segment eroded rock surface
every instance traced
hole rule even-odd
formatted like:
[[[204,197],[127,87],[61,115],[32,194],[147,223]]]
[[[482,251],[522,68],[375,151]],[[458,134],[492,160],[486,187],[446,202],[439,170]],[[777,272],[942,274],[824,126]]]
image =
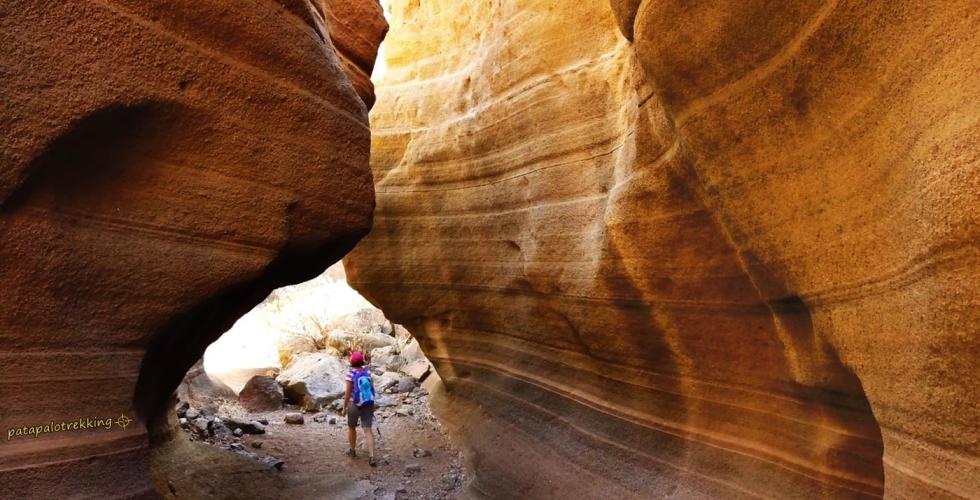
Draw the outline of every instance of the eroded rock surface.
[[[370,71],[371,56],[386,27],[373,0],[347,2],[335,12],[331,3],[256,1],[245,4],[210,0],[29,2],[13,0],[0,7],[0,48],[0,234],[0,430],[87,418],[137,419],[124,428],[77,430],[0,441],[0,481],[11,498],[137,497],[153,491],[146,474],[147,419],[161,414],[166,399],[209,343],[276,287],[312,278],[345,253],[369,229],[373,199],[366,106],[356,91],[370,100],[370,84],[353,73]]]
[[[968,497],[980,491],[979,314],[980,216],[978,45],[974,2],[701,2],[620,0],[467,2],[394,0],[386,49],[388,67],[372,117],[378,204],[373,231],[345,262],[351,284],[416,335],[450,390],[445,415],[470,453],[476,476],[473,489],[506,498],[716,497]]]

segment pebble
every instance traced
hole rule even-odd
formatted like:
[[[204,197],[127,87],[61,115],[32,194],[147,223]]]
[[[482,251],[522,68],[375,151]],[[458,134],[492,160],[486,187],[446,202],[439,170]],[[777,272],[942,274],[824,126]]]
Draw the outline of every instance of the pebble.
[[[421,472],[422,468],[420,464],[414,463],[406,464],[404,469],[406,474],[412,475]]]
[[[194,420],[200,416],[200,411],[194,408],[189,408],[185,413],[185,417],[190,420]]]
[[[256,449],[258,449],[262,448],[263,442],[261,441],[253,441],[251,444],[252,447]]]
[[[420,448],[416,448],[413,452],[413,456],[417,458],[424,457],[431,457],[432,455],[431,451],[424,449]]]
[[[303,414],[298,412],[289,412],[284,417],[284,422],[288,424],[302,425],[305,422]]]
[[[274,467],[278,470],[282,470],[285,464],[285,462],[281,460],[270,456],[265,458],[261,461],[266,464]]]
[[[237,437],[241,437],[244,433],[242,429],[241,428],[237,428],[233,430],[233,435]]]

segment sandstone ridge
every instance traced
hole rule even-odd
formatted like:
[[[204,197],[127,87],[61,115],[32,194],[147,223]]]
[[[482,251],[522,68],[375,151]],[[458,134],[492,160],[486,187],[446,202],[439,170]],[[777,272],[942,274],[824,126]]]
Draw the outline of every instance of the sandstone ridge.
[[[312,278],[347,252],[370,227],[373,198],[367,114],[371,83],[364,78],[386,26],[374,0],[343,2],[344,9],[330,10],[334,2],[279,2],[260,0],[244,3],[192,0],[157,2],[139,0],[32,2],[14,0],[0,7],[0,30],[3,34],[0,117],[5,132],[0,140],[0,339],[0,426],[3,430],[85,419],[134,419],[132,424],[21,437],[0,441],[0,479],[9,498],[142,497],[154,494],[147,472],[147,422],[161,416],[168,397],[207,345],[274,288]]]

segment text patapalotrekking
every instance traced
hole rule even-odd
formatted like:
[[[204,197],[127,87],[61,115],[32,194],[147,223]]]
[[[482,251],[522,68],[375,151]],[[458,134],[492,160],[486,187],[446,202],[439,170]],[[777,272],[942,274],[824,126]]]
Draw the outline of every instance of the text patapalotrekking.
[[[52,422],[42,425],[25,426],[10,428],[7,429],[6,436],[7,442],[14,438],[29,437],[36,438],[43,434],[93,429],[97,429],[110,430],[114,427],[125,429],[132,421],[124,415],[117,418],[79,418],[69,421]]]

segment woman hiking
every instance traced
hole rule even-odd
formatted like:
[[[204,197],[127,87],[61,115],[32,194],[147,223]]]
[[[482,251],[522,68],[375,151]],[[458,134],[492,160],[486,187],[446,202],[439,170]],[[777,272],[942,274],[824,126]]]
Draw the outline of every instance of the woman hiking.
[[[369,464],[373,467],[377,466],[375,455],[375,441],[372,433],[375,393],[372,377],[370,371],[365,365],[365,360],[362,352],[356,351],[351,354],[350,361],[351,367],[346,376],[346,387],[342,414],[347,416],[348,428],[349,448],[346,453],[350,457],[355,457],[356,440],[357,436],[356,429],[359,420],[364,432],[369,455]]]

